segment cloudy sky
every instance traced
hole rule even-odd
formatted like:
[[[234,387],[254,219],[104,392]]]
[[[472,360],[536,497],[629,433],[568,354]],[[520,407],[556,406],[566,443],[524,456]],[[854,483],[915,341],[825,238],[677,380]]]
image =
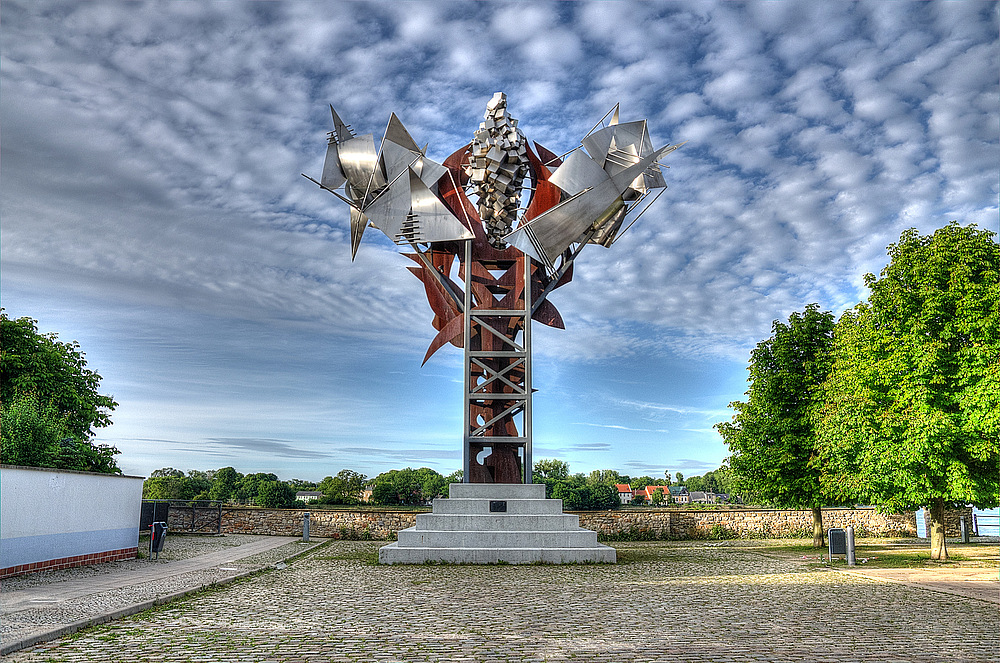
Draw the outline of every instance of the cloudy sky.
[[[576,472],[608,467],[629,474],[698,473],[717,468],[728,452],[712,427],[745,392],[748,351],[770,333],[771,322],[814,302],[838,313],[866,296],[861,277],[885,266],[885,247],[910,226],[928,233],[952,220],[998,229],[998,16],[996,2],[759,2],[399,3],[57,2],[5,0],[0,48],[2,304],[11,317],[30,316],[65,341],[78,340],[120,406],[97,440],[117,446],[125,473],[145,475],[160,467],[211,469],[225,466],[315,480],[349,467],[372,476],[389,468],[429,466],[447,474],[461,465],[461,353],[450,346],[419,366],[434,332],[421,285],[403,268],[408,262],[383,235],[369,232],[352,264],[347,207],[299,176],[321,172],[331,102],[356,132],[381,134],[393,110],[432,158],[441,159],[470,140],[494,91],[504,91],[525,135],[558,153],[568,151],[618,101],[623,121],[647,118],[655,145],[690,141],[666,159],[668,190],[614,248],[589,247],[580,258],[574,281],[551,296],[566,320],[566,331],[534,326],[535,458],[562,457]]]

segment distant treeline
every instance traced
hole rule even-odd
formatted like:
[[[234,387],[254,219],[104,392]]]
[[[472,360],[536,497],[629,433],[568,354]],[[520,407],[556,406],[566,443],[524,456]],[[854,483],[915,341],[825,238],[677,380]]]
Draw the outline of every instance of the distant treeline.
[[[242,474],[231,466],[208,471],[165,468],[154,471],[144,483],[143,499],[190,500],[217,500],[229,503],[249,504],[269,508],[281,508],[297,506],[296,493],[303,491],[322,492],[322,496],[313,504],[356,505],[363,502],[386,506],[427,504],[436,497],[446,496],[449,484],[463,481],[460,470],[445,476],[429,468],[389,470],[371,479],[353,470],[345,469],[316,483],[298,479],[282,480],[272,473]],[[651,485],[685,485],[690,491],[728,493],[729,472],[726,466],[704,475],[685,478],[678,472],[671,481],[669,470],[659,480],[648,476],[633,478],[613,470],[596,470],[587,475],[582,473],[570,474],[568,462],[556,459],[543,459],[534,464],[533,482],[546,484],[546,496],[563,500],[565,509],[609,509],[621,506],[615,484],[627,484],[636,490]]]

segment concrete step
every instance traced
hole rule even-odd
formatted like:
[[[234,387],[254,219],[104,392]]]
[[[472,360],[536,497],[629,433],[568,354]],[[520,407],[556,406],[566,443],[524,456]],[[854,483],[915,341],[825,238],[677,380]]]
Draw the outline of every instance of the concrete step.
[[[517,531],[421,530],[414,527],[398,531],[397,542],[399,548],[575,548],[593,547],[597,545],[597,534],[593,531],[579,528],[574,531]]]
[[[580,563],[607,563],[612,564],[616,562],[616,552],[614,548],[598,544],[592,547],[550,548],[490,548],[486,547],[462,548],[400,547],[397,542],[380,548],[379,561],[384,564],[421,564],[429,562],[479,564],[493,564],[501,562],[512,564],[546,563],[551,564]]]
[[[454,483],[449,485],[449,498],[482,498],[495,500],[524,499],[545,499],[545,484],[488,484]]]
[[[571,514],[528,514],[524,515],[487,513],[473,514],[447,514],[435,512],[431,514],[417,514],[416,519],[416,530],[477,531],[575,531],[579,529],[579,517]]]
[[[562,514],[563,510],[562,500],[555,499],[477,498],[439,498],[433,501],[433,512],[444,514],[490,514],[490,502],[505,501],[506,514],[515,515],[539,515]]]

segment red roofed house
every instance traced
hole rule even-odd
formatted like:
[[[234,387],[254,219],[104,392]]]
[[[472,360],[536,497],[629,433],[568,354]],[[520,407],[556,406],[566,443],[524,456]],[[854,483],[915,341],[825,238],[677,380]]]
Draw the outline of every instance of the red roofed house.
[[[646,486],[645,491],[647,497],[647,501],[652,502],[654,493],[658,492],[662,493],[662,503],[669,503],[669,499],[670,491],[668,487],[660,485],[652,486]]]
[[[622,504],[627,504],[631,502],[633,498],[633,492],[630,485],[626,484],[615,484],[620,500]]]

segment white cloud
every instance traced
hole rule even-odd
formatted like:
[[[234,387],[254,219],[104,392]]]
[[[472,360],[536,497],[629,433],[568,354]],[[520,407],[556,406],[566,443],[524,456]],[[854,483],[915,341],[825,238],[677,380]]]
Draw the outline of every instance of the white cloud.
[[[355,262],[350,259],[346,207],[298,176],[320,172],[331,102],[358,133],[380,133],[393,110],[433,158],[442,159],[469,139],[492,92],[505,90],[527,136],[558,152],[571,149],[604,112],[620,101],[622,121],[647,117],[655,143],[691,141],[666,159],[669,189],[614,248],[587,248],[572,283],[551,295],[568,323],[566,332],[544,332],[540,358],[596,365],[614,358],[662,354],[738,358],[769,331],[771,321],[816,300],[825,308],[844,308],[863,294],[859,274],[881,269],[886,247],[907,226],[929,232],[952,218],[996,228],[1000,131],[998,112],[997,12],[993,3],[639,3],[234,3],[80,4],[9,2],[5,4],[1,106],[4,124],[2,264],[5,300],[27,286],[133,304],[151,303],[179,315],[212,314],[221,318],[270,320],[281,328],[309,328],[400,347],[419,356],[434,332],[419,284],[389,241],[370,230]]]

